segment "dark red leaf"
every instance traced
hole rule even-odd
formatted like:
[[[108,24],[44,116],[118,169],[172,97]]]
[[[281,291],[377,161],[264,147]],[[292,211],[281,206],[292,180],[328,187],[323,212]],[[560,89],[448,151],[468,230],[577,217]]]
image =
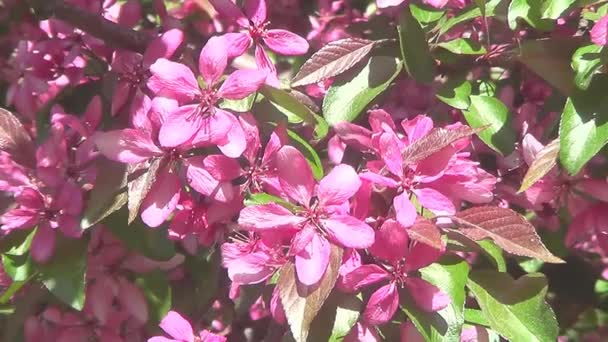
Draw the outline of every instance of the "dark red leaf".
[[[0,108],[0,150],[5,151],[13,156],[14,160],[19,163],[25,165],[32,166],[35,159],[35,149],[32,140],[18,118],[12,113],[6,109]]]
[[[437,249],[442,249],[443,247],[441,236],[439,229],[433,222],[427,219],[422,217],[418,217],[413,225],[406,230],[410,238],[417,241]]]
[[[543,244],[535,229],[524,217],[509,209],[495,207],[486,206],[468,209],[458,213],[450,219],[460,227],[460,232],[471,239],[477,241],[486,238],[490,238],[499,246],[508,252],[517,255],[535,258],[550,263],[563,263],[564,261],[550,253]]]
[[[358,38],[347,38],[329,43],[314,54],[303,65],[292,81],[292,87],[296,87],[319,82],[328,78],[336,76],[351,68],[367,56],[374,46],[376,42]]]
[[[427,135],[408,146],[403,153],[404,159],[404,164],[411,164],[425,159],[449,145],[460,139],[467,137],[482,131],[486,127],[474,128],[466,126],[462,126],[454,129],[435,128]]]

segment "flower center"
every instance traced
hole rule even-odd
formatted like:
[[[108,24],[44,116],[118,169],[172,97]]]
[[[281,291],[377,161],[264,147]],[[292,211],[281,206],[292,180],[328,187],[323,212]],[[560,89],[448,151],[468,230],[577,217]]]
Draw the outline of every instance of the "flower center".
[[[251,25],[249,29],[249,33],[253,40],[257,42],[265,37],[267,32],[267,26],[271,23],[267,21],[258,25]]]

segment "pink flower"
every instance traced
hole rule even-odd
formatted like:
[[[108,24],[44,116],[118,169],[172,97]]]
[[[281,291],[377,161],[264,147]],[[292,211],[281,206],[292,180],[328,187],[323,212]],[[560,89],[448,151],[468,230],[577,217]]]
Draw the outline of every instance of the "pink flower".
[[[223,342],[227,341],[225,337],[213,334],[206,330],[203,330],[199,332],[198,336],[196,336],[190,323],[185,318],[175,311],[169,311],[167,315],[162,320],[159,325],[171,338],[167,338],[162,336],[156,336],[148,339],[148,342]]]
[[[227,65],[226,44],[224,39],[219,37],[212,37],[202,50],[199,59],[199,69],[206,84],[200,88],[196,77],[187,66],[162,58],[156,61],[150,68],[153,76],[148,80],[148,87],[157,95],[177,100],[181,106],[168,113],[160,129],[159,136],[160,145],[166,147],[175,147],[190,141],[193,145],[208,144],[219,145],[221,150],[227,155],[238,158],[245,148],[244,136],[237,119],[230,113],[215,106],[220,99],[242,99],[258,90],[265,80],[266,72],[255,70],[238,70],[234,72],[216,89],[219,81]]]
[[[343,281],[346,287],[353,291],[357,291],[372,284],[388,280],[388,284],[383,285],[372,294],[363,315],[364,320],[372,325],[383,324],[391,319],[399,304],[399,288],[407,288],[417,305],[425,311],[432,312],[445,308],[450,302],[450,298],[443,292],[433,285],[415,276],[415,272],[419,269],[429,265],[437,260],[443,252],[418,242],[411,244],[406,230],[394,220],[388,219],[376,233],[375,241],[370,251],[378,260],[378,264],[369,264],[363,265],[346,274]]]
[[[271,50],[279,54],[291,56],[305,54],[309,48],[308,42],[303,38],[289,31],[280,29],[266,29],[269,23],[267,20],[267,9],[266,0],[246,0],[244,6],[244,12],[235,4],[230,0],[209,0],[220,14],[234,21],[242,28],[247,31],[239,33],[228,33],[223,35],[227,42],[228,52],[230,57],[241,56],[250,46],[255,45],[255,56],[256,62],[259,68],[268,72],[269,82],[274,85],[278,84],[276,68],[265,51],[262,46],[262,42]]]
[[[303,207],[295,213],[275,203],[245,207],[241,212],[238,222],[243,228],[263,232],[272,229],[280,229],[297,230],[291,244],[290,254],[295,255],[295,264],[299,281],[306,285],[312,285],[318,282],[325,272],[329,261],[331,242],[347,248],[368,248],[373,242],[373,229],[363,222],[348,214],[348,201],[357,191],[361,185],[361,181],[352,167],[342,164],[337,166],[321,180],[316,189],[311,168],[298,150],[290,146],[283,146],[277,155],[277,164],[281,188],[290,199]]]
[[[591,41],[595,44],[603,46],[608,44],[608,15],[605,15],[595,23],[590,32],[591,37]]]

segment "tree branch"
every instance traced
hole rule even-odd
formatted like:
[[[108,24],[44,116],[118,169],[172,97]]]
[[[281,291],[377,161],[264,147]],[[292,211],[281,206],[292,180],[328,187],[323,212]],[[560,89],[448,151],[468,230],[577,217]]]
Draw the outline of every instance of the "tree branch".
[[[137,52],[143,53],[151,40],[150,36],[144,33],[125,27],[119,25],[99,15],[89,12],[60,0],[30,0],[29,3],[36,11],[63,21],[102,40],[107,44],[113,47],[126,49]]]

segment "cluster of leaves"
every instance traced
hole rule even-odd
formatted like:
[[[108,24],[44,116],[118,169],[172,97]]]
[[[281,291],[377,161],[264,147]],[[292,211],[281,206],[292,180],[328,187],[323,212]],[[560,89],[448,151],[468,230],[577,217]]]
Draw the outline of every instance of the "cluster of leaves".
[[[608,3],[588,0],[296,1],[292,5],[259,0],[135,1],[53,1],[49,6],[34,0],[0,4],[18,29],[2,28],[0,72],[6,109],[0,109],[0,187],[4,214],[0,217],[0,333],[5,340],[165,340],[163,332],[180,341],[268,340],[323,341],[464,340],[554,341],[559,338],[605,337],[608,232],[608,106],[602,93],[608,86],[605,47],[608,43]]]

